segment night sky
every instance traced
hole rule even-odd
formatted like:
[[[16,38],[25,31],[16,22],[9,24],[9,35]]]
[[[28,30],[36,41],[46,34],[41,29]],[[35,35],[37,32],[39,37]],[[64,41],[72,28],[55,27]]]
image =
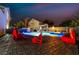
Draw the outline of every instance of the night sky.
[[[57,4],[51,3],[53,4],[49,4],[45,3],[47,4],[43,3],[40,4],[36,3],[38,4],[30,3],[15,3],[17,4],[13,3],[15,4],[11,3],[7,4],[8,3],[3,3],[5,4],[0,4],[1,5],[7,7],[11,8],[10,9],[10,12],[12,20],[15,21],[21,20],[27,17],[31,17],[41,20],[49,19],[51,22],[53,20],[56,24],[61,22],[62,21],[66,18],[74,17],[72,16],[75,15],[78,10],[79,12],[79,4],[63,4],[59,3],[61,4]]]

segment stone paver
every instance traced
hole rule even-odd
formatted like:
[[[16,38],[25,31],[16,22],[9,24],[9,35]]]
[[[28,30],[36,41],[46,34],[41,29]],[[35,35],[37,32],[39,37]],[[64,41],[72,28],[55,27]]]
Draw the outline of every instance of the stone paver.
[[[53,37],[45,37],[47,38],[44,37],[43,39],[46,39],[46,41],[44,40],[43,44],[42,45],[42,46],[37,45],[33,44],[32,44],[31,40],[25,39],[26,40],[14,41],[11,36],[12,35],[5,35],[2,39],[0,43],[0,55],[68,55],[66,54],[70,55],[74,55],[79,54],[77,52],[77,48],[78,47],[67,44],[63,43],[59,38]]]

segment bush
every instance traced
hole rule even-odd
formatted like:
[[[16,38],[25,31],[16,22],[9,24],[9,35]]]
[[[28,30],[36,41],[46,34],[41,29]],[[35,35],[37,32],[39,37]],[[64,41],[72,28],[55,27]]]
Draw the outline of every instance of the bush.
[[[0,37],[1,37],[5,34],[3,32],[0,32]]]

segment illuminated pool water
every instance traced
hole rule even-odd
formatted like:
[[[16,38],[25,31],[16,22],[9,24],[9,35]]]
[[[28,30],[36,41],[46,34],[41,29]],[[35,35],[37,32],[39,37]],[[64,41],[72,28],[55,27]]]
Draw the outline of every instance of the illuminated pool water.
[[[42,36],[52,36],[61,37],[65,34],[63,33],[59,32],[61,33],[51,32],[41,32],[43,33],[39,32],[22,32],[23,35],[27,35],[34,36],[40,36],[38,35],[42,34]]]

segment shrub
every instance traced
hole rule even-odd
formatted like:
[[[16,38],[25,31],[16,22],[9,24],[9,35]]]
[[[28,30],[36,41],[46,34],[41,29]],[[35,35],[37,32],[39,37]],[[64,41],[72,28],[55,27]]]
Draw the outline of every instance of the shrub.
[[[4,34],[4,32],[0,32],[0,36],[1,38]]]

